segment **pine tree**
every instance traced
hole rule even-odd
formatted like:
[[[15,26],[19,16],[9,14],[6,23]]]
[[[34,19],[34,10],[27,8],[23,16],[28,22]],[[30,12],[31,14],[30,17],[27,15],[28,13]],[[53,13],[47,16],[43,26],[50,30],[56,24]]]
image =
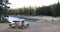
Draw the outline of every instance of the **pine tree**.
[[[55,16],[60,16],[60,7],[59,0],[58,2],[55,9]]]
[[[0,22],[3,15],[4,17],[8,14],[7,11],[10,7],[6,6],[11,3],[8,2],[8,0],[0,0]]]

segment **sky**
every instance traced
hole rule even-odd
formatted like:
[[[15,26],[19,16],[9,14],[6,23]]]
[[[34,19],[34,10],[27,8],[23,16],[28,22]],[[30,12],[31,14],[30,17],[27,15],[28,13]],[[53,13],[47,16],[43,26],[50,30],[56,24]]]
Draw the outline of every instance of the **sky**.
[[[58,0],[10,0],[8,1],[12,4],[8,6],[12,7],[10,8],[21,8],[25,6],[26,7],[30,6],[34,6],[38,7],[41,6],[39,7],[45,6],[49,6],[50,5],[58,2]],[[60,0],[59,1],[60,3]]]

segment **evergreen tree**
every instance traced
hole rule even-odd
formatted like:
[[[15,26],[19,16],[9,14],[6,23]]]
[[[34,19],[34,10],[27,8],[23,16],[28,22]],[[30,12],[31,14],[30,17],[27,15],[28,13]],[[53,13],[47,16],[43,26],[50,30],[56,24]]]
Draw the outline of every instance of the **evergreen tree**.
[[[60,16],[60,7],[59,0],[55,8],[55,16]]]
[[[6,6],[11,3],[8,2],[8,0],[0,0],[0,22],[3,15],[4,17],[8,14],[7,11],[10,7]]]

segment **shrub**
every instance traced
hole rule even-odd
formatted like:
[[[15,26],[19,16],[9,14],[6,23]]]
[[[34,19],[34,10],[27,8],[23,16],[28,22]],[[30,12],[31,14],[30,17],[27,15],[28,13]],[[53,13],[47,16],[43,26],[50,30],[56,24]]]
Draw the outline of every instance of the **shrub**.
[[[9,23],[9,21],[5,19],[4,18],[1,22],[0,20],[0,23]]]

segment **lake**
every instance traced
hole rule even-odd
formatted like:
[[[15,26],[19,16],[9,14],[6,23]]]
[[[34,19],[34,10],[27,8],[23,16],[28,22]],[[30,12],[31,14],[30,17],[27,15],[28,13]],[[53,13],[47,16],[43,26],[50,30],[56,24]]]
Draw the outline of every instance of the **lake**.
[[[36,19],[28,18],[22,17],[18,16],[20,17],[14,16],[10,16],[8,17],[4,17],[10,22],[12,22],[13,19],[18,19],[16,20],[25,19],[25,21],[30,22],[36,22],[40,19]]]

